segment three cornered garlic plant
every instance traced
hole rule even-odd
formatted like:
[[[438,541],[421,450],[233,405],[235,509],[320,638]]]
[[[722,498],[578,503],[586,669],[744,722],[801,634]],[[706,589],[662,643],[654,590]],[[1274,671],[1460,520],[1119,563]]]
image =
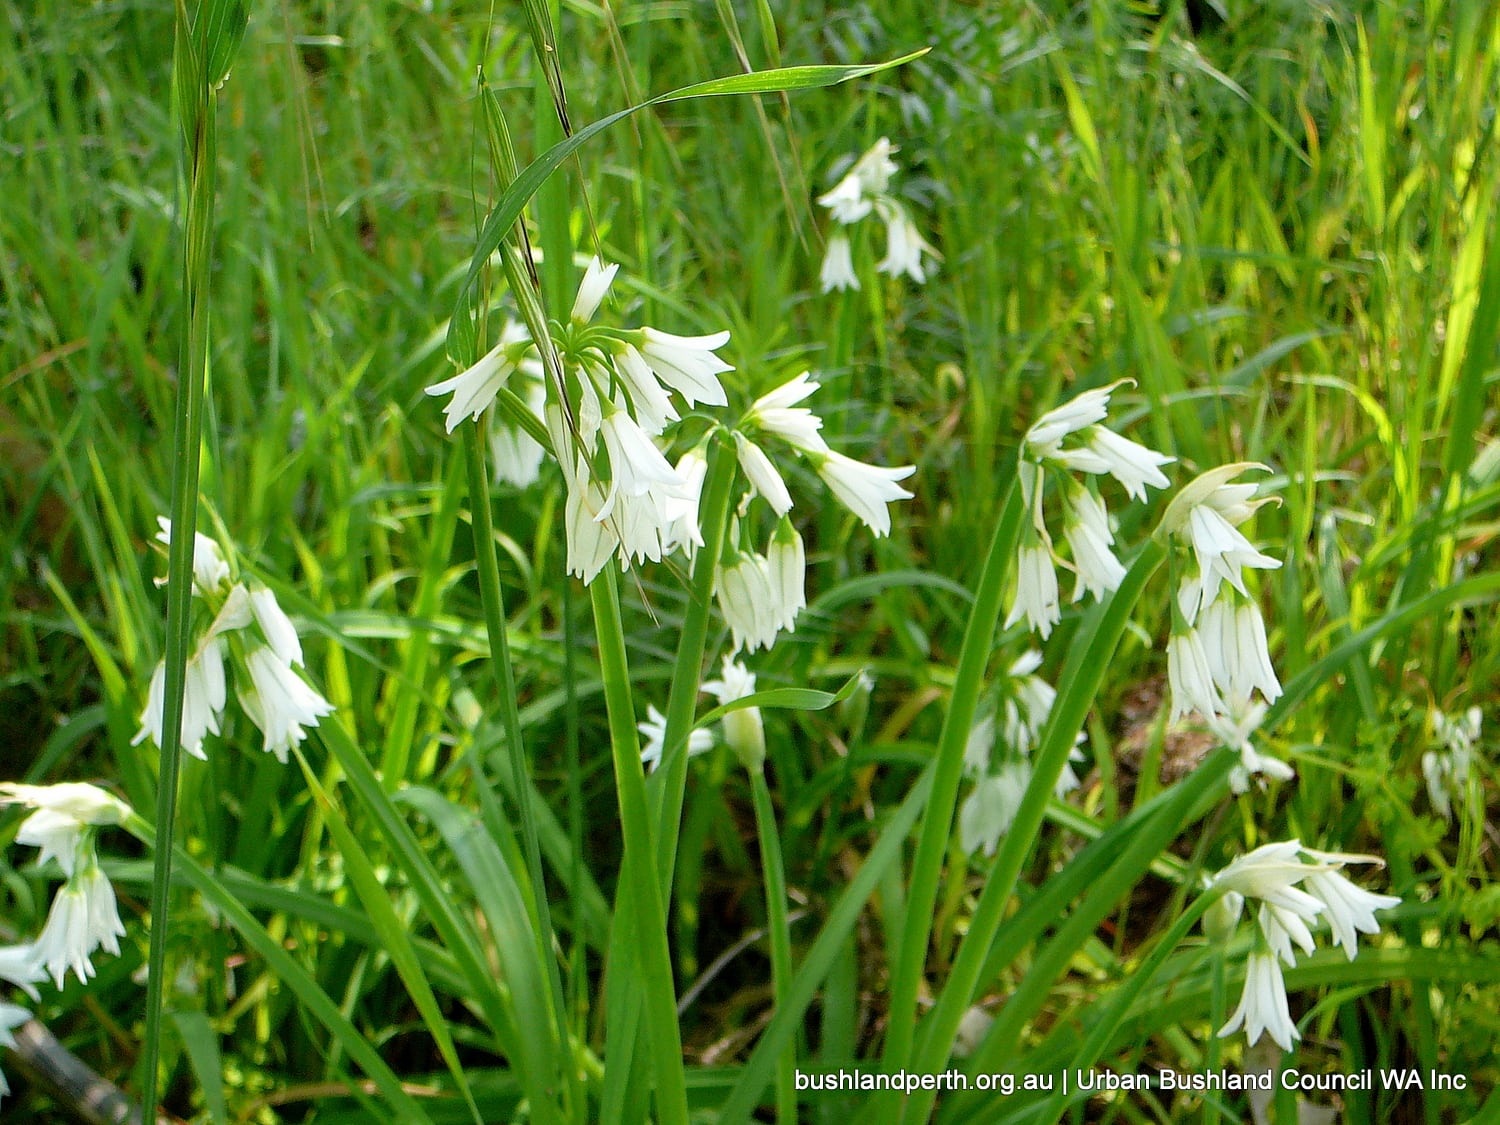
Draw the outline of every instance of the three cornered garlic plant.
[[[589,261],[567,324],[553,323],[551,344],[563,362],[563,385],[544,384],[541,413],[566,487],[565,522],[568,572],[591,584],[611,556],[628,566],[678,555],[691,559],[703,542],[697,513],[707,468],[707,442],[721,428],[732,441],[739,470],[739,503],[717,572],[714,593],[737,650],[768,648],[780,632],[792,630],[805,603],[805,550],[789,514],[795,502],[772,453],[778,451],[808,464],[842,503],[878,536],[890,532],[888,504],[912,495],[899,484],[915,467],[886,468],[862,463],[830,448],[821,435],[822,420],[804,403],[820,386],[806,371],[759,397],[730,429],[700,408],[727,408],[728,398],[718,376],[733,369],[716,354],[729,341],[728,331],[688,338],[653,328],[619,329],[592,323],[620,267]],[[527,330],[509,322],[495,347],[471,368],[427,388],[428,395],[451,395],[444,411],[450,434],[464,418],[479,418],[509,378],[525,380],[530,394],[541,368]],[[755,538],[752,516],[763,505],[770,536]]]
[[[193,551],[194,646],[188,662],[182,726],[182,747],[192,756],[206,761],[205,740],[221,734],[227,699],[226,664],[234,670],[240,707],[260,733],[262,748],[283,762],[320,718],[332,712],[332,706],[297,672],[304,660],[297,630],[268,588],[253,581],[238,582],[218,542],[198,532]],[[46,785],[0,783],[0,805],[21,805],[33,810],[21,823],[14,840],[38,849],[37,867],[45,870],[50,860],[63,875],[42,930],[31,943],[0,948],[0,976],[38,1000],[37,983],[49,979],[60,990],[70,972],[85,986],[95,977],[94,957],[99,951],[118,956],[125,931],[112,883],[101,867],[96,842],[101,829],[120,826],[146,844],[154,839],[151,830],[125,802],[98,786],[80,781]],[[164,665],[159,661],[151,676],[135,742],[160,742],[163,723]],[[0,1045],[14,1046],[12,1031],[31,1016],[25,1008],[0,1002]],[[171,521],[159,516],[157,541],[167,547],[171,536]],[[0,1073],[0,1095],[10,1092]]]
[[[1283,690],[1271,660],[1265,624],[1248,575],[1282,565],[1250,543],[1241,529],[1272,497],[1257,497],[1258,486],[1238,480],[1250,470],[1270,471],[1264,464],[1235,463],[1207,471],[1182,488],[1167,505],[1155,534],[1166,546],[1173,589],[1167,659],[1170,722],[1196,715],[1219,743],[1239,755],[1229,784],[1242,793],[1254,778],[1292,779],[1291,766],[1256,749],[1250,738]],[[1106,426],[1110,397],[1126,381],[1083,393],[1037,419],[1024,436],[1018,470],[1024,512],[1008,626],[1022,622],[1045,638],[1062,618],[1056,568],[1073,571],[1072,601],[1102,599],[1119,586],[1127,570],[1117,556],[1114,530],[1096,480],[1112,476],[1132,500],[1145,501],[1147,488],[1165,489],[1168,458],[1121,436]],[[1293,945],[1309,953],[1315,948],[1310,923],[1324,921],[1352,961],[1358,934],[1377,934],[1376,911],[1398,906],[1399,898],[1362,890],[1340,872],[1349,865],[1382,864],[1378,857],[1316,851],[1293,841],[1260,847],[1236,860],[1211,880],[1204,928],[1222,945],[1232,936],[1246,899],[1258,901],[1256,943],[1247,960],[1243,997],[1220,1035],[1243,1029],[1252,1045],[1265,1032],[1286,1051],[1300,1035],[1290,1017],[1281,967],[1294,965]],[[995,714],[982,717],[971,732],[967,765],[979,779],[960,815],[965,849],[992,852],[1018,809],[1029,775],[1024,762],[1054,696],[1034,674],[1041,658],[1028,652],[1011,669],[1003,732],[1013,757],[995,774],[986,773],[995,736]],[[1439,714],[1432,724],[1444,747],[1423,759],[1434,806],[1442,811],[1465,773],[1477,718],[1454,722]],[[1046,518],[1048,494],[1057,495],[1067,553],[1060,552]],[[1059,797],[1077,781],[1069,768],[1056,786]]]

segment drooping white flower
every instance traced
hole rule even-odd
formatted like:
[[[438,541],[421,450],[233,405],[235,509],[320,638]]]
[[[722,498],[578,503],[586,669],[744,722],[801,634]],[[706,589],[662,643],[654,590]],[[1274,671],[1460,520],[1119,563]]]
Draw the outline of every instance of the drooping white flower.
[[[1064,519],[1064,536],[1070,547],[1077,579],[1072,599],[1076,604],[1086,591],[1099,601],[1118,587],[1127,572],[1110,548],[1114,541],[1104,503],[1087,488],[1075,487],[1071,492]]]
[[[736,430],[733,435],[740,467],[749,481],[755,493],[763,497],[778,516],[784,516],[792,507],[792,500],[785,483],[780,474],[762,449]]]
[[[230,578],[230,569],[217,542],[200,532],[196,532],[194,538],[193,565],[194,579],[194,592],[201,597],[219,593]],[[155,539],[170,550],[172,523],[168,517],[157,516],[159,530]]]
[[[858,181],[864,193],[872,196],[887,192],[892,177],[899,169],[891,157],[897,151],[888,138],[882,137],[862,154],[849,173]]]
[[[1190,627],[1180,632],[1173,632],[1167,645],[1168,677],[1171,701],[1170,721],[1174,721],[1191,711],[1196,711],[1205,716],[1226,711],[1226,707],[1215,686],[1211,668],[1201,639],[1197,630]]]
[[[637,724],[637,729],[646,739],[641,755],[642,763],[652,770],[659,764],[663,752],[667,718],[653,705],[648,705],[646,720]],[[703,753],[712,748],[712,737],[708,731],[696,728],[689,733],[687,751],[690,757]]]
[[[887,236],[886,256],[877,265],[877,270],[892,277],[907,276],[920,285],[926,282],[929,266],[924,259],[937,259],[937,252],[922,236],[904,207],[892,200],[887,199],[877,202],[877,209],[886,224]]]
[[[492,425],[490,436],[491,457],[497,481],[519,488],[527,488],[539,479],[541,466],[545,456],[545,449],[523,429],[508,422]],[[545,402],[545,385],[538,377],[524,380],[524,386],[518,393],[530,412],[538,418],[543,418]]]
[[[569,573],[580,578],[587,584],[592,582],[615,551],[619,541],[610,531],[600,516],[606,502],[605,491],[589,476],[580,456],[576,465],[574,477],[567,488],[564,516],[567,544],[567,568]]]
[[[1061,618],[1057,582],[1051,551],[1039,539],[1021,547],[1017,560],[1017,580],[1011,608],[1005,623],[1007,628],[1024,618],[1029,628],[1037,632],[1044,638],[1048,637],[1053,627]]]
[[[768,551],[767,562],[771,588],[774,594],[779,629],[790,632],[795,626],[796,619],[806,604],[805,587],[806,560],[803,540],[792,525],[789,519],[783,518],[775,531]]]
[[[1033,423],[1026,433],[1024,443],[1031,457],[1038,461],[1056,455],[1063,438],[1100,422],[1107,417],[1110,398],[1116,388],[1132,380],[1121,380],[1107,386],[1082,392],[1068,402],[1045,413]]]
[[[832,217],[841,224],[849,225],[859,221],[870,213],[875,200],[888,192],[890,179],[899,168],[891,158],[895,150],[888,138],[882,137],[861,156],[833,189],[819,198],[818,202],[830,210]]]
[[[587,266],[571,311],[571,320],[576,324],[585,324],[591,320],[611,285],[619,268],[618,264],[606,265],[595,255]]]
[[[1265,704],[1253,703],[1237,714],[1219,714],[1203,716],[1205,724],[1222,745],[1240,755],[1240,762],[1230,771],[1230,789],[1237,794],[1246,792],[1252,777],[1266,777],[1286,781],[1295,776],[1294,768],[1281,760],[1262,753],[1253,745],[1252,736],[1258,729],[1267,711]]]
[[[1262,901],[1257,918],[1259,928],[1269,949],[1288,967],[1295,966],[1295,955],[1291,949],[1294,943],[1306,953],[1312,953],[1316,945],[1307,921],[1321,912],[1321,904],[1317,904],[1308,914]]]
[[[454,376],[425,387],[425,393],[430,396],[453,395],[444,409],[447,433],[452,433],[466,417],[476,419],[494,400],[499,389],[520,366],[531,342],[528,330],[520,323],[508,320],[502,328],[499,340],[493,348],[470,367]]]
[[[1072,469],[1097,474],[1106,473],[1112,476],[1123,486],[1130,497],[1144,502],[1147,498],[1146,486],[1164,489],[1170,483],[1159,467],[1174,462],[1175,458],[1164,455],[1117,434],[1106,426],[1094,425],[1084,429],[1084,443],[1075,449],[1066,450],[1058,449],[1051,454],[1052,459]]]
[[[1351,882],[1336,868],[1323,867],[1308,876],[1306,883],[1309,893],[1321,901],[1337,944],[1341,946],[1351,962],[1357,956],[1357,934],[1373,935],[1379,933],[1379,925],[1374,916],[1374,911],[1393,908],[1401,903],[1400,897],[1369,892]],[[1380,863],[1378,857],[1337,853],[1324,853],[1304,848],[1309,855],[1325,864]]]
[[[1021,805],[1031,776],[1031,765],[1022,761],[1008,763],[996,773],[980,780],[963,803],[959,812],[960,844],[969,855],[981,850],[987,855],[994,855],[1000,839],[1010,828]]]
[[[625,410],[612,406],[603,419],[600,432],[610,460],[611,481],[604,505],[597,518],[602,520],[610,515],[617,495],[640,497],[655,488],[680,489],[685,483],[646,433]]]
[[[833,219],[843,225],[852,225],[869,215],[873,208],[873,201],[866,193],[857,175],[852,172],[838,182],[833,189],[818,198],[818,203],[829,209]]]
[[[615,367],[629,394],[636,418],[643,430],[652,435],[659,435],[669,422],[680,420],[680,416],[654,372],[634,345],[624,341],[614,355]]]
[[[184,752],[201,760],[207,760],[201,744],[207,734],[220,734],[220,717],[227,700],[227,693],[223,662],[223,641],[221,636],[208,636],[187,663],[181,731],[181,745]],[[140,717],[142,725],[131,742],[136,746],[149,737],[158,747],[162,743],[165,701],[165,663],[158,662],[149,685],[147,703]]]
[[[1238,893],[1248,899],[1252,898],[1273,903],[1309,919],[1315,917],[1321,908],[1316,899],[1297,889],[1297,885],[1319,869],[1319,865],[1306,863],[1299,858],[1302,848],[1298,840],[1263,845],[1237,858],[1213,878],[1213,884]]]
[[[67,782],[43,786],[0,782],[0,804],[25,804],[35,811],[22,822],[15,837],[16,842],[39,848],[38,865],[44,865],[49,858],[56,860],[66,876],[71,877],[75,872],[80,840],[86,828],[121,823],[130,812],[129,806],[106,791],[87,783]]]
[[[280,606],[273,592],[265,587],[259,586],[250,588],[249,599],[254,616],[273,652],[286,664],[299,666],[303,664],[302,650],[296,628]]]
[[[732,564],[720,567],[716,575],[715,595],[723,615],[732,632],[734,652],[742,648],[752,651],[762,647],[769,648],[779,630],[778,593],[773,589],[767,561],[764,557],[741,552]]]
[[[747,770],[760,770],[765,757],[765,741],[762,715],[759,707],[743,707],[725,715],[722,720],[725,741],[735,753]],[[754,695],[756,688],[756,676],[740,663],[727,654],[722,661],[720,678],[702,683],[702,691],[715,697],[722,706]]]
[[[1289,1051],[1300,1035],[1291,1018],[1280,961],[1273,953],[1258,950],[1251,953],[1247,959],[1245,984],[1238,1007],[1218,1034],[1221,1039],[1244,1027],[1248,1044],[1254,1045],[1265,1032],[1285,1051]]]
[[[290,749],[305,740],[305,727],[317,726],[320,718],[333,712],[332,705],[304,681],[268,647],[256,646],[245,659],[252,681],[252,689],[240,692],[240,701],[246,713],[263,733],[263,749],[276,755],[283,764],[287,762]]]
[[[1266,702],[1274,702],[1281,694],[1282,689],[1270,659],[1264,624],[1258,607],[1250,601],[1238,598],[1221,597],[1201,609],[1197,625],[1214,683],[1232,709],[1242,710],[1248,705],[1252,692],[1259,690]]]
[[[54,897],[47,921],[33,948],[34,962],[46,970],[60,989],[69,968],[85,984],[95,973],[91,960],[92,951],[101,947],[113,955],[119,952],[118,937],[125,934],[112,885],[95,863],[91,863],[66,882]]]
[[[25,991],[34,1001],[40,998],[34,983],[46,979],[46,975],[40,968],[35,957],[34,946],[29,944],[0,947],[0,978],[13,984]]]
[[[822,292],[826,294],[835,290],[860,290],[860,282],[853,265],[850,240],[846,234],[839,231],[829,236],[820,272],[820,284]]]
[[[889,534],[891,523],[887,503],[912,498],[913,494],[896,483],[916,472],[913,465],[889,468],[865,464],[832,450],[817,454],[810,454],[819,475],[846,507],[879,537]]]
[[[650,327],[642,327],[636,345],[644,360],[662,381],[683,395],[690,406],[700,402],[712,406],[727,406],[727,398],[717,375],[735,369],[719,358],[714,352],[729,341],[729,333],[725,331],[697,337],[676,336]]]
[[[708,467],[702,446],[695,446],[680,457],[675,467],[683,485],[669,500],[672,512],[670,521],[661,529],[661,545],[665,554],[681,549],[691,558],[703,542],[699,519],[699,508],[702,490]]]
[[[745,418],[745,426],[754,426],[764,432],[776,435],[804,453],[822,454],[829,449],[820,434],[822,420],[811,409],[794,405],[808,397],[821,386],[812,380],[809,372],[804,372],[756,400]]]
[[[1180,490],[1166,508],[1156,535],[1176,536],[1189,546],[1197,563],[1198,573],[1183,584],[1177,595],[1181,611],[1189,625],[1195,622],[1201,610],[1214,602],[1225,582],[1247,599],[1250,595],[1243,579],[1244,569],[1276,569],[1282,563],[1256,550],[1238,529],[1262,505],[1273,502],[1274,498],[1251,499],[1256,486],[1230,484],[1233,479],[1251,468],[1269,471],[1268,467],[1255,463],[1235,463],[1206,472]]]

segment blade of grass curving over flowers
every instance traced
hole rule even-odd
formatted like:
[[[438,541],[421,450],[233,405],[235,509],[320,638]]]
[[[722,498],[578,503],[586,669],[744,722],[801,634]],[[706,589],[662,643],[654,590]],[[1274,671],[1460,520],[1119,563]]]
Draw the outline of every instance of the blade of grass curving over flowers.
[[[787,905],[787,889],[781,842],[770,792],[762,769],[751,770],[750,781],[764,877],[775,1008],[780,1010],[788,1003],[792,969],[792,956]],[[797,1064],[796,1043],[794,1038],[781,1053],[777,1068],[776,1095],[778,1121],[794,1125],[798,1120],[795,1074]]]
[[[1033,772],[1020,808],[1000,847],[937,1003],[924,1023],[923,1039],[913,1065],[920,1071],[941,1069],[950,1055],[962,1016],[971,1004],[982,971],[1025,862],[1035,844],[1046,806],[1085,720],[1144,587],[1166,558],[1166,548],[1154,539],[1144,547],[1111,597],[1091,610],[1071,644],[1054,703],[1033,762]],[[906,1100],[901,1120],[911,1122],[929,1120],[935,1091],[917,1091]],[[893,1099],[880,1098],[876,1103],[894,1105]]]
[[[925,815],[913,863],[906,917],[892,971],[888,1030],[882,1062],[887,1072],[906,1069],[912,1053],[919,985],[926,959],[944,860],[947,853],[966,745],[972,728],[1015,551],[1023,505],[1013,476],[1000,510],[966,627],[950,702],[939,737],[931,801]]]
[[[721,78],[694,84],[657,96],[593,122],[537,157],[515,177],[486,219],[456,304],[448,335],[448,353],[460,366],[473,352],[474,328],[470,314],[472,292],[479,276],[531,198],[554,171],[589,140],[644,108],[698,98],[821,88],[857,79],[905,64],[927,53],[927,48],[886,62],[847,66],[825,65],[791,67]]]
[[[635,954],[639,962],[646,1030],[651,1049],[658,1120],[664,1125],[688,1125],[688,1110],[674,977],[667,936],[665,907],[657,878],[655,837],[649,812],[619,603],[616,560],[612,558],[589,588],[595,621],[602,681],[604,686],[623,838],[626,893],[635,920]]]
[[[792,980],[785,997],[751,1053],[719,1115],[717,1125],[742,1125],[751,1120],[766,1086],[773,1081],[782,1052],[792,1046],[806,1012],[840,956],[868,900],[882,879],[886,878],[903,857],[906,839],[927,804],[937,763],[928,766],[898,809],[892,814],[858,872],[846,885]]]
[[[147,1113],[155,1114],[165,989],[176,806],[182,750],[181,730],[191,638],[191,601],[204,401],[210,350],[209,325],[216,166],[216,86],[227,72],[248,16],[235,0],[209,0],[197,9],[195,21],[191,20],[184,0],[177,0],[172,87],[181,133],[182,178],[179,189],[184,192],[181,290],[182,312],[172,454],[171,537],[169,542],[164,700],[155,821],[162,845],[154,854],[146,1010],[141,1062],[142,1101]]]
[[[176,845],[175,870],[178,876],[205,898],[263,960],[311,1016],[321,1022],[347,1054],[360,1066],[402,1121],[431,1124],[431,1118],[403,1087],[400,1079],[303,966],[271,935],[219,881],[180,846]],[[149,848],[157,848],[158,838],[153,826],[134,813],[121,826]]]
[[[293,746],[293,752],[313,798],[324,811],[323,820],[343,856],[344,868],[380,939],[382,952],[389,956],[452,1076],[477,1125],[484,1125],[457,1053],[451,1033],[408,933],[407,925],[399,918],[366,853],[365,846],[356,838],[343,813],[320,783],[299,746]]]

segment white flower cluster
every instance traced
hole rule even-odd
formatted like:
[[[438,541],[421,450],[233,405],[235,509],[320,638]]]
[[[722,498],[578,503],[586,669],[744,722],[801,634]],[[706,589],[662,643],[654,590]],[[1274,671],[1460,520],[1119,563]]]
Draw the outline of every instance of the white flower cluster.
[[[1257,551],[1238,528],[1272,498],[1254,499],[1257,485],[1230,483],[1250,468],[1269,470],[1260,464],[1237,463],[1210,470],[1183,488],[1167,507],[1157,533],[1176,546],[1171,563],[1180,577],[1172,611],[1173,625],[1167,651],[1172,720],[1196,710],[1227,745],[1240,751],[1242,762],[1235,784],[1242,789],[1245,774],[1263,773],[1283,778],[1292,776],[1289,766],[1255,752],[1248,739],[1265,711],[1251,703],[1255,691],[1268,703],[1276,701],[1282,690],[1269,655],[1267,636],[1260,608],[1245,582],[1245,570],[1280,568],[1281,562]]]
[[[1056,698],[1056,690],[1036,673],[1042,662],[1042,654],[1032,649],[1011,664],[998,717],[1007,753],[998,768],[991,769],[997,731],[997,712],[992,712],[979,719],[971,730],[965,750],[965,772],[978,780],[959,810],[960,842],[966,853],[973,855],[977,850],[993,856],[1001,838],[1010,829],[1031,779],[1030,755],[1038,743]],[[1080,749],[1086,738],[1081,731],[1053,791],[1059,799],[1080,785],[1071,763],[1084,761]]]
[[[733,431],[716,424],[672,464],[665,455],[684,407],[725,407],[728,400],[718,375],[733,369],[715,353],[729,340],[727,331],[699,337],[678,337],[650,327],[620,331],[591,323],[619,268],[593,258],[586,269],[567,325],[553,325],[554,342],[563,365],[563,387],[547,386],[541,413],[566,483],[567,570],[591,583],[612,556],[626,566],[680,552],[691,558],[703,541],[697,512],[708,467],[709,443],[724,434],[732,436],[739,471],[745,482],[737,522],[714,576],[716,599],[733,634],[735,650],[769,647],[779,632],[792,629],[804,603],[804,543],[787,516],[794,503],[786,482],[764,446],[768,438],[781,443],[813,468],[836,497],[879,537],[890,532],[889,503],[913,495],[897,483],[915,471],[913,466],[887,468],[865,464],[831,449],[821,435],[822,419],[801,403],[820,387],[806,371],[756,400]],[[450,432],[466,417],[478,418],[510,378],[535,376],[533,345],[523,329],[510,324],[494,349],[467,371],[426,388],[428,393],[452,395],[445,411]],[[745,548],[744,518],[754,499],[762,498],[778,521],[765,553]],[[534,453],[518,440],[495,455],[502,476],[520,484],[534,475]]]
[[[854,265],[850,239],[847,230],[873,213],[886,225],[886,253],[876,269],[893,277],[906,275],[919,284],[924,283],[932,264],[940,255],[921,235],[906,208],[889,190],[891,177],[900,169],[890,157],[896,151],[887,138],[882,138],[855,162],[835,187],[817,200],[840,226],[828,239],[820,274],[821,291],[857,290],[861,287]]]
[[[126,804],[100,788],[84,783],[65,783],[46,786],[0,783],[0,804],[22,804],[34,810],[21,824],[15,841],[39,848],[38,864],[54,858],[66,879],[54,898],[44,928],[33,944],[0,948],[0,975],[38,998],[32,983],[49,975],[60,989],[69,969],[85,984],[95,973],[90,957],[99,948],[118,956],[118,938],[125,934],[112,885],[99,866],[95,843],[98,827],[121,823],[131,812]]]
[[[1072,598],[1077,603],[1087,592],[1098,600],[1117,588],[1126,571],[1112,550],[1114,540],[1106,508],[1094,484],[1082,484],[1070,474],[1111,475],[1133,500],[1145,501],[1147,487],[1164,488],[1169,484],[1160,467],[1175,460],[1118,435],[1104,425],[1112,392],[1130,379],[1085,392],[1035,421],[1024,438],[1018,470],[1022,499],[1029,517],[1023,525],[1017,563],[1017,582],[1006,627],[1023,619],[1045,639],[1061,616],[1055,564],[1072,570],[1077,578]],[[1049,473],[1062,479],[1063,533],[1072,561],[1060,559],[1044,519],[1045,482]]]
[[[1477,707],[1471,707],[1461,716],[1451,717],[1434,708],[1428,714],[1434,737],[1441,748],[1425,752],[1422,759],[1422,768],[1432,806],[1444,819],[1453,820],[1452,801],[1466,802],[1468,780],[1481,730],[1482,711]]]
[[[202,742],[208,734],[221,734],[220,720],[227,701],[225,666],[226,648],[241,670],[240,683],[249,682],[237,692],[242,708],[263,734],[263,748],[285,763],[290,749],[305,739],[305,727],[314,726],[334,708],[294,670],[304,662],[297,631],[268,587],[231,582],[230,568],[217,542],[200,533],[195,536],[193,594],[202,604],[194,647],[187,663],[181,734],[182,747],[189,755],[206,760]],[[149,738],[159,746],[163,738],[165,696],[165,662],[160,661],[153,672],[134,745]],[[159,516],[158,542],[170,545],[171,521]]]
[[[788,516],[794,502],[782,476],[761,445],[749,436],[777,439],[810,465],[840,501],[877,536],[889,534],[891,523],[888,504],[913,496],[897,483],[916,471],[912,465],[890,468],[865,464],[832,450],[821,436],[822,420],[809,408],[799,405],[821,387],[805,371],[756,400],[733,433],[739,467],[749,486],[740,506],[742,516],[758,495],[779,519],[765,555],[733,547],[728,550],[716,578],[716,599],[733,635],[734,650],[770,647],[779,631],[791,631],[805,603],[805,547]]]
[[[733,369],[714,353],[729,340],[728,332],[685,338],[650,328],[616,330],[590,324],[619,270],[594,257],[586,269],[567,326],[556,326],[554,342],[564,363],[564,387],[550,389],[535,381],[540,369],[526,328],[508,323],[497,346],[466,371],[426,388],[428,395],[452,395],[445,411],[449,433],[466,417],[478,418],[507,381],[518,374],[526,379],[523,400],[543,418],[567,485],[566,520],[568,571],[591,583],[613,554],[625,565],[645,559],[656,561],[679,549],[689,552],[701,543],[696,514],[706,464],[700,447],[689,451],[674,467],[658,443],[669,424],[682,420],[676,398],[687,405],[725,406],[728,402],[717,375]],[[541,457],[528,436],[501,434],[494,455],[498,475],[516,484],[533,481]]]
[[[1281,965],[1295,966],[1294,944],[1307,954],[1316,947],[1309,923],[1322,917],[1351,962],[1356,957],[1358,934],[1374,935],[1380,931],[1374,913],[1400,904],[1399,897],[1364,891],[1340,873],[1347,864],[1384,864],[1374,856],[1315,851],[1294,840],[1265,845],[1235,860],[1212,879],[1211,886],[1223,893],[1204,923],[1214,940],[1227,941],[1237,924],[1246,899],[1260,903],[1256,918],[1258,932],[1256,949],[1249,955],[1244,989],[1238,1007],[1218,1034],[1222,1038],[1243,1027],[1252,1046],[1264,1032],[1286,1051],[1300,1035],[1289,1013]]]

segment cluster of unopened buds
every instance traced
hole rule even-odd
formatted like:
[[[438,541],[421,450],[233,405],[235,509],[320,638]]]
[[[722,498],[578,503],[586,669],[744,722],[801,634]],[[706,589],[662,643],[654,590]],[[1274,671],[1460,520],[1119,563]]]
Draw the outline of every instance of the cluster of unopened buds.
[[[187,663],[180,743],[187,754],[207,760],[202,745],[207,734],[220,735],[222,715],[227,703],[226,654],[236,667],[237,696],[245,713],[263,734],[263,749],[286,763],[289,751],[305,739],[305,728],[316,726],[320,718],[332,712],[332,705],[295,670],[304,662],[296,628],[279,605],[273,591],[256,583],[231,582],[231,568],[217,542],[199,532],[195,538],[193,556],[194,644]],[[135,745],[149,738],[160,746],[164,727],[165,661],[161,661],[153,673]],[[170,520],[160,516],[158,541],[169,547],[172,528]]]
[[[708,416],[696,439],[673,463],[667,455],[693,407],[727,407],[728,398],[718,376],[734,369],[716,354],[729,340],[728,331],[693,337],[676,336],[653,328],[615,329],[592,323],[618,269],[595,258],[589,262],[567,325],[552,324],[550,343],[560,358],[564,386],[547,385],[542,417],[566,484],[565,521],[569,572],[591,583],[612,556],[626,566],[681,553],[690,559],[703,543],[698,510],[708,466],[708,444],[721,431],[732,438],[742,484],[738,512],[716,572],[715,595],[738,650],[768,647],[779,632],[792,629],[804,603],[804,544],[788,516],[793,502],[785,480],[766,450],[769,438],[812,467],[839,500],[878,536],[890,530],[889,503],[912,495],[898,485],[915,467],[885,468],[861,463],[830,448],[821,435],[822,420],[801,403],[820,386],[804,372],[756,400],[732,430]],[[533,382],[538,369],[535,342],[520,327],[510,326],[490,353],[464,372],[426,388],[430,395],[452,395],[445,409],[449,432],[466,418],[478,418],[512,377]],[[764,554],[747,546],[749,508],[758,497],[777,521]]]
[[[1325,919],[1336,942],[1351,961],[1356,958],[1358,934],[1373,935],[1380,931],[1374,913],[1400,904],[1399,897],[1371,892],[1358,887],[1341,873],[1346,865],[1384,865],[1378,857],[1316,851],[1295,840],[1265,845],[1233,861],[1210,881],[1210,889],[1220,895],[1204,918],[1204,929],[1216,942],[1227,943],[1235,932],[1246,900],[1257,901],[1255,947],[1247,958],[1245,983],[1238,1007],[1218,1034],[1222,1037],[1242,1028],[1252,1046],[1265,1032],[1285,1051],[1301,1036],[1290,1016],[1282,968],[1295,966],[1294,945],[1308,954],[1316,947],[1309,923]]]
[[[820,273],[822,292],[860,289],[860,283],[854,263],[849,230],[873,214],[886,225],[886,253],[875,269],[896,278],[904,274],[921,285],[939,254],[921,235],[904,204],[890,192],[890,179],[900,168],[891,158],[895,150],[887,138],[882,138],[855,161],[835,187],[817,199],[840,227],[829,236]]]

